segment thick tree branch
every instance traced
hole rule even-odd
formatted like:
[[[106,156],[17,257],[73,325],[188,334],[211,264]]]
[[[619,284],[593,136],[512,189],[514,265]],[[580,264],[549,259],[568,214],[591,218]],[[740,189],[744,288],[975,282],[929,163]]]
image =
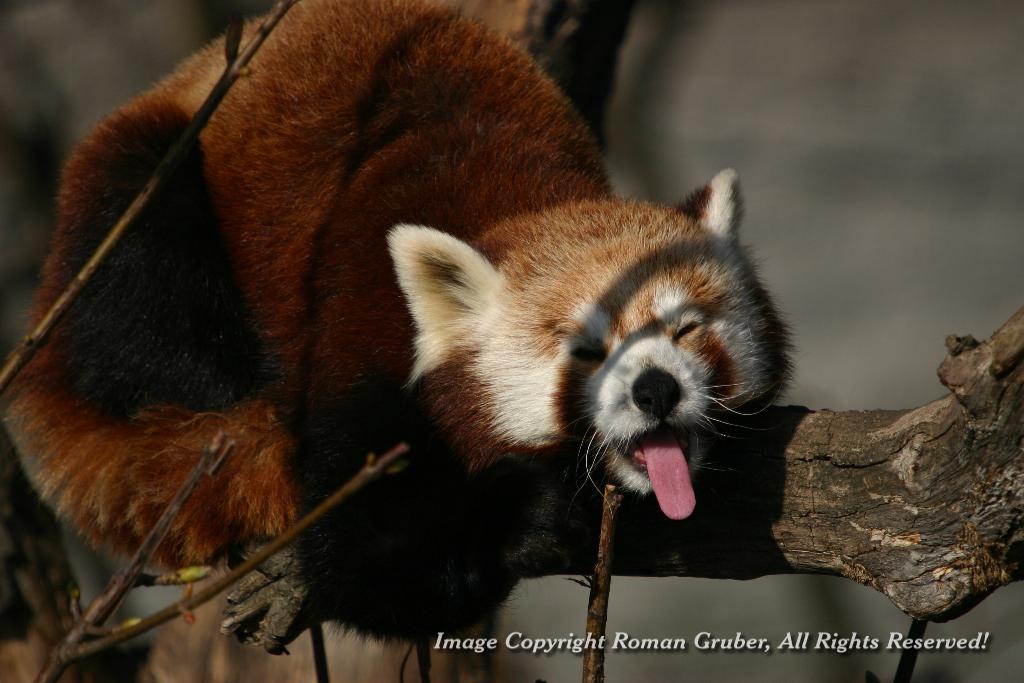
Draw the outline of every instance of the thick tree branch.
[[[698,493],[697,513],[684,523],[666,520],[650,501],[626,500],[620,513],[614,564],[616,573],[649,576],[692,576],[743,579],[778,573],[824,573],[844,576],[884,592],[903,612],[920,619],[946,620],[964,613],[997,588],[1024,576],[1024,367],[1024,307],[986,343],[951,338],[950,353],[939,368],[940,378],[953,394],[915,409],[899,411],[815,411],[794,407],[769,409],[750,423],[750,437],[719,442],[720,461],[736,471],[708,472]],[[589,548],[577,548],[570,567],[550,567],[550,573],[589,573]]]
[[[950,354],[940,367],[940,377],[953,394],[913,410],[832,412],[790,407],[770,409],[751,422],[746,439],[723,439],[718,446],[728,471],[706,474],[696,515],[682,524],[666,520],[650,501],[625,500],[619,518],[614,567],[617,574],[748,578],[777,573],[825,573],[845,576],[880,590],[908,614],[925,619],[944,620],[965,612],[996,588],[1022,577],[1024,553],[1024,417],[1021,410],[1024,343],[1024,308],[988,342],[979,345],[971,339],[950,339]],[[558,0],[448,0],[524,45],[571,97],[600,136],[603,106],[612,85],[616,57],[632,4],[628,1]],[[549,573],[590,573],[594,546],[572,548],[575,559],[569,566],[549,567]],[[565,465],[554,463],[551,476],[559,476]],[[596,509],[591,537],[598,538]]]

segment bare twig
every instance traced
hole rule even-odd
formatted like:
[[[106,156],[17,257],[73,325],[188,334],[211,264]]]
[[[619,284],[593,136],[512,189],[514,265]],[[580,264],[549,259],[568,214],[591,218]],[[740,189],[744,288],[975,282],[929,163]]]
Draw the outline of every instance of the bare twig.
[[[80,644],[73,651],[73,657],[77,659],[99,652],[116,644],[125,641],[192,610],[212,599],[292,542],[330,511],[367,485],[387,473],[399,458],[408,452],[409,448],[405,443],[400,443],[381,456],[369,458],[365,466],[340,488],[289,529],[229,572],[154,614],[116,629],[106,637]]]
[[[894,676],[893,683],[910,683],[913,673],[918,655],[919,649],[915,647],[910,647],[903,650],[901,654],[897,670]],[[908,632],[907,639],[913,641],[923,638],[927,625],[927,621],[914,619]]]
[[[329,676],[327,660],[322,625],[318,623],[309,628],[311,638],[314,664],[316,679],[317,683],[329,683]]]
[[[405,670],[409,659],[412,653],[415,648],[415,644],[410,644],[405,653],[401,662],[399,670],[399,683],[405,683]]]
[[[244,50],[228,63],[222,75],[179,138],[172,144],[145,185],[118,219],[93,254],[55,301],[34,328],[7,357],[0,371],[0,394],[2,394],[47,338],[49,334],[141,212],[146,207],[153,196],[185,158],[195,143],[199,134],[236,80],[243,74],[246,67],[269,34],[287,11],[300,0],[279,0],[258,28]],[[234,34],[229,30],[229,38]],[[230,49],[230,41],[225,45]]]
[[[604,491],[604,500],[597,557],[590,593],[586,625],[586,633],[598,641],[605,635],[610,589],[617,512],[622,501],[622,494],[618,493],[614,485],[607,484]],[[605,679],[604,672],[604,647],[592,647],[585,649],[583,657],[583,683],[603,683]]]
[[[747,579],[773,574],[815,573],[843,576],[883,592],[900,610],[917,619],[942,622],[965,613],[998,588],[1024,578],[1024,399],[1024,311],[1021,307],[991,338],[981,341],[953,340],[938,375],[951,394],[911,410],[814,411],[801,407],[773,407],[744,421],[750,434],[719,441],[717,457],[729,467],[702,473],[704,496],[699,511],[682,524],[664,517],[652,500],[625,507],[619,513],[614,572],[619,575]],[[556,542],[574,558],[568,563],[540,558],[536,575],[592,572],[591,549],[581,541],[597,535],[596,519],[589,534],[566,535]],[[549,478],[562,477],[566,462],[553,458],[540,463]]]
[[[186,567],[162,574],[156,575],[141,573],[136,580],[135,587],[163,586],[183,585],[197,582],[206,578],[212,573],[212,567],[203,565]]]
[[[108,633],[101,627],[122,602],[125,596],[135,585],[143,569],[167,534],[171,525],[185,503],[195,490],[203,477],[209,475],[229,454],[235,445],[219,431],[209,445],[204,448],[203,454],[134,555],[128,565],[113,576],[102,593],[95,598],[83,613],[76,607],[76,622],[59,644],[52,649],[45,665],[37,677],[37,681],[51,682],[56,681],[71,662],[78,658],[74,653],[75,647],[87,637]],[[72,604],[77,604],[77,595],[72,598]]]
[[[183,483],[150,532],[133,556],[127,567],[118,571],[111,580],[107,588],[90,606],[86,611],[84,617],[86,621],[94,625],[101,625],[119,606],[124,596],[135,584],[144,567],[148,564],[157,548],[167,535],[173,522],[204,476],[212,476],[234,449],[234,442],[226,438],[223,432],[219,431],[209,445],[204,448],[201,458]]]
[[[430,683],[431,655],[429,642],[425,639],[421,639],[416,642],[416,649],[421,683]]]
[[[237,57],[243,32],[244,23],[240,16],[235,15],[231,19],[228,28],[225,34],[224,48],[225,52],[225,61],[229,63],[233,62]]]

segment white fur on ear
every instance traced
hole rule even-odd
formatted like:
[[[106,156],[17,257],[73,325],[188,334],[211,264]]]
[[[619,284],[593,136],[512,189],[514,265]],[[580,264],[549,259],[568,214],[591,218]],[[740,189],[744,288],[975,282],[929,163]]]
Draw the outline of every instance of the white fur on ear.
[[[742,216],[742,202],[739,189],[738,174],[734,169],[729,168],[721,171],[715,175],[706,188],[706,203],[703,207],[703,212],[699,219],[702,226],[714,234],[724,237],[734,237],[737,233],[740,220]]]
[[[450,235],[428,227],[412,225],[397,225],[389,232],[387,240],[398,279],[417,329],[416,356],[411,381],[441,364],[453,348],[474,334],[483,316],[495,306],[503,284],[502,276],[485,257],[468,244]]]

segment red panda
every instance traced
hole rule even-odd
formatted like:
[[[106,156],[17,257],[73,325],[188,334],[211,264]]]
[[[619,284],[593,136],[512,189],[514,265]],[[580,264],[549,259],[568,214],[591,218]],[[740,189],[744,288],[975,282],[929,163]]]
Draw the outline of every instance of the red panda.
[[[572,105],[524,52],[480,24],[420,0],[304,1],[286,16],[205,128],[193,153],[146,210],[18,381],[9,416],[40,492],[93,542],[126,552],[139,544],[216,431],[224,430],[238,445],[228,465],[191,497],[155,558],[168,566],[211,561],[242,541],[276,535],[358,469],[367,454],[406,439],[413,446],[408,471],[385,479],[324,519],[299,544],[300,569],[323,617],[383,636],[407,636],[467,626],[504,599],[545,539],[557,538],[569,503],[531,479],[527,456],[580,457],[589,473],[599,464],[628,490],[653,494],[666,516],[683,520],[697,505],[691,475],[709,451],[716,412],[771,400],[786,380],[786,331],[737,239],[740,208],[736,175],[725,170],[683,204],[671,208],[613,197],[598,146]],[[223,69],[219,40],[101,123],[73,152],[63,173],[56,230],[35,306],[37,318],[50,305],[147,178]]]

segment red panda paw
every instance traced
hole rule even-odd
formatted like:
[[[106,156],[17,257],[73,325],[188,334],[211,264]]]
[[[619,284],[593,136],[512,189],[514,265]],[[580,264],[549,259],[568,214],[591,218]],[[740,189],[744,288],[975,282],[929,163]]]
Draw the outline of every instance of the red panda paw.
[[[315,623],[308,610],[308,590],[298,570],[298,562],[292,545],[274,555],[240,581],[229,595],[220,628],[221,633],[235,637],[240,643],[261,647],[271,654],[287,654],[286,646],[305,630]],[[253,543],[242,551],[243,560],[258,550],[261,544]]]

